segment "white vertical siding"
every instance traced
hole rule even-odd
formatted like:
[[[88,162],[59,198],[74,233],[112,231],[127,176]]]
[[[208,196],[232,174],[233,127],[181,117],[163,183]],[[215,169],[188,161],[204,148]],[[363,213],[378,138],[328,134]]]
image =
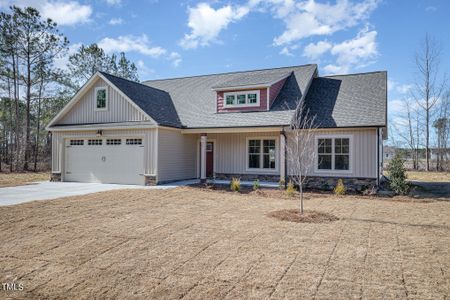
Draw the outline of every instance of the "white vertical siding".
[[[158,168],[157,181],[167,181],[197,178],[196,168],[197,164],[197,143],[198,135],[188,135],[182,134],[180,130],[171,130],[158,128]]]
[[[376,145],[377,138],[376,129],[344,129],[342,130],[320,130],[315,133],[316,136],[321,135],[333,136],[334,135],[350,135],[352,138],[351,153],[352,151],[351,162],[351,172],[316,172],[313,165],[306,175],[315,176],[353,177],[370,178],[376,178],[377,144]],[[315,150],[315,139],[313,138],[309,147],[312,154]],[[292,138],[292,134],[288,133],[287,134],[288,139],[287,144],[292,146],[292,141],[290,145],[288,141]],[[288,173],[292,175],[292,171],[289,167],[289,157],[288,159]]]
[[[107,84],[104,80],[99,78],[87,92],[82,97],[69,111],[69,112],[58,121],[57,124],[74,124],[97,123],[119,122],[130,121],[139,121],[150,120],[142,112],[137,109],[118,92],[113,88]],[[95,111],[96,106],[95,87],[108,87],[108,109],[105,111]]]
[[[157,136],[156,129],[142,129],[140,130],[103,130],[102,138],[115,137],[142,137],[144,145],[144,162],[145,166],[144,173],[150,175],[156,175],[156,166],[157,144]],[[88,138],[96,137],[96,131],[69,131],[65,132],[52,132],[52,172],[64,172],[64,163],[62,158],[64,158],[64,139],[73,137]],[[129,157],[128,159],[133,159],[133,157]]]

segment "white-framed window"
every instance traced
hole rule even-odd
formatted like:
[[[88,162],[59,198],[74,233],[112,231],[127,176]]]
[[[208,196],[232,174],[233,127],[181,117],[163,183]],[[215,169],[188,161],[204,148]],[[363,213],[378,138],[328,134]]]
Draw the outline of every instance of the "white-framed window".
[[[78,140],[70,140],[70,145],[73,146],[79,146],[84,145],[84,140],[80,140],[76,139]]]
[[[322,172],[320,171],[329,172],[351,172],[352,146],[352,136],[348,135],[338,135],[336,136],[316,136],[315,140],[316,148],[316,153],[317,155],[315,168],[317,172]]]
[[[107,139],[106,142],[107,145],[121,145],[121,139]]]
[[[142,139],[138,138],[134,138],[130,139],[126,139],[126,145],[142,145]]]
[[[229,92],[224,93],[224,106],[225,108],[236,107],[256,107],[260,106],[260,92],[259,90],[256,90],[252,91]]]
[[[277,159],[278,155],[277,150],[277,139],[270,137],[266,137],[262,138],[247,138],[247,170],[269,170],[276,171],[278,167]]]
[[[98,87],[96,88],[95,89],[95,99],[96,103],[95,110],[101,111],[103,110],[107,110],[108,108],[108,91],[107,87]]]
[[[88,141],[88,145],[92,145],[96,146],[98,145],[102,145],[102,139],[89,139]]]

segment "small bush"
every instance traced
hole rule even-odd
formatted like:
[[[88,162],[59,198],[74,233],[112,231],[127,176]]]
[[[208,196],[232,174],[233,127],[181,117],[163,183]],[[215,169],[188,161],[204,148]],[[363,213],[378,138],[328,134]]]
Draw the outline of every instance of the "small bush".
[[[285,188],[285,180],[284,179],[280,179],[279,184],[279,188],[280,190],[284,190]]]
[[[241,187],[240,178],[233,177],[230,183],[230,188],[232,191],[239,192]]]
[[[406,180],[406,171],[404,167],[404,161],[400,154],[396,154],[394,158],[390,162],[388,167],[389,177],[389,186],[396,194],[400,195],[404,195],[408,193],[410,188]]]
[[[286,189],[286,193],[289,197],[293,197],[295,194],[296,190],[294,185],[292,181],[289,181],[289,182]]]
[[[336,187],[334,189],[334,194],[338,196],[345,195],[346,191],[346,188],[344,184],[342,179],[338,179],[338,181]]]
[[[256,191],[260,189],[260,184],[259,179],[257,179],[253,181],[253,190]]]

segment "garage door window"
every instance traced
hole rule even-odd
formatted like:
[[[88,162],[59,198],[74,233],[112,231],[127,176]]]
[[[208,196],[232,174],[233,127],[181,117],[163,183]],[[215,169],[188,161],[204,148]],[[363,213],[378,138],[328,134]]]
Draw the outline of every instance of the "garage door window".
[[[89,139],[88,141],[88,145],[102,145],[102,140],[100,139]]]
[[[107,139],[106,142],[107,145],[121,145],[121,139]]]
[[[142,139],[126,139],[126,144],[129,145],[142,145]]]
[[[84,140],[70,140],[70,145],[73,146],[77,146],[84,145]]]

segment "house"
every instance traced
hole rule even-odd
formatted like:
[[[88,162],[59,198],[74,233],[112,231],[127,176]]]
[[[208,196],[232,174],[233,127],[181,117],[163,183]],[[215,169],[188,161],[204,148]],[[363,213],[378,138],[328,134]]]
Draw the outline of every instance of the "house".
[[[278,181],[286,178],[292,173],[286,151],[291,133],[290,124],[298,102],[302,101],[318,123],[313,144],[309,146],[317,158],[307,174],[311,185],[315,187],[333,186],[338,178],[344,178],[345,183],[356,187],[376,185],[381,173],[383,139],[387,139],[387,72],[379,72],[319,77],[316,64],[298,66],[147,81],[136,83],[101,72],[96,73],[46,127],[52,134],[52,180],[150,185],[195,178],[203,180],[207,178],[226,179],[236,176],[244,180],[259,180]]]

